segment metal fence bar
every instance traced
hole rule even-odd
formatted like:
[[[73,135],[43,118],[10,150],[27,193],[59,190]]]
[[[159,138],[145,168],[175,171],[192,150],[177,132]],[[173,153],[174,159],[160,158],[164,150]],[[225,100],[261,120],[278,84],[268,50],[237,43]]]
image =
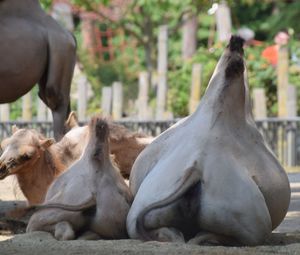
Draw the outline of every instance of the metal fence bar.
[[[270,148],[277,156],[282,164],[289,166],[300,166],[300,118],[296,117],[295,118],[283,119],[273,118],[261,119],[256,121],[257,126]],[[115,122],[125,126],[130,130],[144,133],[155,137],[177,122],[180,119],[173,119],[175,120],[161,121],[144,121],[122,120]],[[11,135],[12,126],[16,125],[20,128],[26,128],[35,129],[43,134],[47,137],[53,137],[52,122],[44,121],[27,122],[13,121],[6,122],[0,122],[0,140]],[[87,124],[84,122],[79,123],[82,125]]]

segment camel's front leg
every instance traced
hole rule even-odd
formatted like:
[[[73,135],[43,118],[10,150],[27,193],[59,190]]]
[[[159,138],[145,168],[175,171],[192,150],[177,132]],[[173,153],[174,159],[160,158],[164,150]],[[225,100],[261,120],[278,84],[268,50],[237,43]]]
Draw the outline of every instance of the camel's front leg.
[[[78,240],[96,240],[103,239],[100,235],[94,232],[89,230],[90,231],[86,231],[80,235],[79,236],[77,239]]]
[[[182,217],[179,208],[179,202],[176,202],[169,205],[165,206],[161,208],[154,209],[148,212],[141,218],[140,217],[137,223],[137,227],[139,234],[139,238],[146,241],[151,240],[165,242],[185,242],[184,236],[182,232],[178,228],[180,224],[178,226],[179,221],[176,220]]]
[[[187,242],[188,244],[207,245],[225,245],[236,246],[240,246],[240,243],[238,242],[234,239],[230,237],[225,237],[227,236],[220,235],[213,233],[202,231],[203,232],[199,232],[195,237],[191,239]]]
[[[177,229],[172,227],[162,227],[148,232],[152,240],[163,242],[173,242],[184,243],[185,241],[183,234]]]
[[[72,226],[69,222],[65,221],[64,221],[57,223],[54,228],[54,237],[58,240],[63,240],[61,241],[68,240],[74,240],[75,238],[75,233]]]
[[[46,209],[37,212],[33,214],[28,223],[27,227],[26,232],[40,231],[44,231],[53,234],[56,239],[61,240],[70,240],[75,239],[76,233],[81,231],[88,223],[87,218],[80,212],[70,212],[59,209]]]

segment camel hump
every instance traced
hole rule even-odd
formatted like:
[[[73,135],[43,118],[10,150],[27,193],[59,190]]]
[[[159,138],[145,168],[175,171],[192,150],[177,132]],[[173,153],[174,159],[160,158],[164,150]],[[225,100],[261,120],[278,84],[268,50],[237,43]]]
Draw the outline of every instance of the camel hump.
[[[232,53],[233,52],[235,51],[241,53],[239,54],[243,54],[244,53],[243,49],[244,39],[239,36],[233,35],[230,39],[230,41],[228,47]]]
[[[109,158],[109,129],[108,122],[104,119],[100,117],[96,116],[97,117],[93,117],[89,123],[89,132],[90,134],[89,143],[87,147],[89,148],[87,153],[89,153],[94,159],[101,160]]]
[[[109,129],[108,124],[106,120],[101,118],[102,117],[94,117],[91,121],[89,127],[90,125],[90,130],[91,134],[95,134],[90,136],[94,138],[92,139],[96,139],[99,142],[105,142],[106,138],[108,138],[109,133]]]
[[[243,56],[244,52],[243,47],[244,41],[241,37],[237,36],[232,36],[230,40],[229,45],[226,47],[228,48],[230,52],[229,53],[227,66],[225,70],[225,74],[226,78],[231,78],[240,77],[244,72],[245,66],[244,68],[244,63]]]

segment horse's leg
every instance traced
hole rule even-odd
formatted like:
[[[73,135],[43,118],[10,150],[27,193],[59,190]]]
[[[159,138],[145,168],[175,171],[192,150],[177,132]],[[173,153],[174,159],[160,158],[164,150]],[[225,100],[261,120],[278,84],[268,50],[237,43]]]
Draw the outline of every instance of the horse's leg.
[[[72,77],[76,59],[76,44],[74,39],[70,36],[62,35],[54,33],[49,32],[48,53],[48,68],[44,76],[39,83],[39,89],[40,87],[39,95],[46,105],[51,109],[53,117],[54,133],[55,140],[60,140],[64,134],[64,123],[67,118],[70,111],[70,90]]]

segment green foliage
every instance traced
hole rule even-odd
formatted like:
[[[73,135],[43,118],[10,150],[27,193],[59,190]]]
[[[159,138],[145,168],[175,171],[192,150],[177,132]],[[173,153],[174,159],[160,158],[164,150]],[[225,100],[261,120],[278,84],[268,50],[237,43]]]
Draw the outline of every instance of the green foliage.
[[[52,1],[53,0],[40,0],[41,5],[43,9],[47,10],[51,7]]]
[[[282,1],[264,0],[260,1],[248,0],[238,0],[236,1],[230,1],[231,5],[231,11],[233,18],[234,26],[238,28],[239,27],[246,26],[254,30],[256,34],[256,39],[263,40],[272,40],[274,36],[279,30],[284,29],[289,29],[293,33],[295,33],[296,37],[300,37],[300,27],[298,23],[298,19],[300,14],[300,1],[296,0],[286,1]]]
[[[188,103],[190,95],[191,77],[193,63],[202,63],[202,89],[201,94],[203,94],[215,67],[218,60],[221,55],[223,48],[220,43],[210,50],[204,47],[199,48],[196,53],[194,57],[189,61],[185,62],[180,61],[175,64],[173,70],[170,71],[169,76],[168,82],[169,86],[169,106],[175,117],[182,117],[188,115]]]
[[[263,45],[259,46],[250,46],[245,49],[245,59],[247,67],[248,73],[248,80],[251,91],[254,88],[264,88],[266,92],[267,98],[267,108],[269,116],[275,116],[277,112],[277,96],[276,69],[271,65],[261,56],[262,52],[267,45]]]
[[[224,49],[225,45],[217,44],[210,50],[208,50],[204,47],[199,48],[192,60],[184,63],[178,64],[174,69],[169,72],[169,77],[168,81],[169,85],[169,106],[176,118],[188,115],[188,105],[191,82],[192,65],[195,63],[201,63],[203,68],[202,73],[202,89],[201,94],[203,95],[216,64]],[[263,45],[261,46],[249,47],[245,48],[245,57],[248,73],[248,79],[250,90],[258,87],[265,88],[267,96],[267,107],[269,116],[277,116],[277,82],[276,69],[263,58],[261,56],[262,50],[268,45]],[[300,98],[300,43],[296,41],[292,41],[291,46],[291,56],[289,74],[289,82],[297,87],[298,91],[298,98]],[[297,104],[300,105],[300,100]]]
[[[158,29],[160,25],[168,24],[169,30],[169,62],[168,83],[169,87],[168,102],[169,110],[173,111],[175,117],[180,117],[188,114],[188,104],[190,93],[192,65],[196,63],[202,63],[203,67],[202,80],[202,94],[203,94],[218,60],[225,46],[219,43],[208,49],[209,40],[214,41],[216,35],[213,31],[215,25],[214,16],[207,15],[207,9],[211,6],[211,1],[205,0],[140,0],[136,1],[132,0],[123,12],[123,17],[118,21],[113,21],[108,17],[102,16],[103,23],[112,28],[122,28],[125,32],[124,36],[115,36],[112,41],[116,49],[125,41],[125,50],[117,50],[115,58],[112,62],[106,62],[91,56],[82,50],[81,43],[81,35],[79,29],[76,33],[79,46],[78,54],[95,92],[95,96],[90,103],[90,113],[99,110],[100,92],[102,87],[111,85],[113,81],[121,81],[124,85],[126,101],[130,99],[135,99],[137,95],[137,81],[139,72],[146,69],[156,70],[157,41]],[[300,14],[300,1],[282,1],[264,0],[260,1],[248,0],[227,0],[230,5],[234,27],[238,28],[244,26],[252,28],[256,34],[256,39],[263,40],[268,40],[265,45],[245,48],[245,53],[250,89],[257,87],[262,87],[266,89],[268,101],[267,106],[269,116],[275,116],[277,112],[276,70],[261,57],[261,52],[268,43],[272,43],[274,34],[281,28],[291,28],[295,35],[300,34],[300,27],[297,22]],[[181,33],[180,29],[182,17],[185,12],[192,13],[199,13],[198,44],[198,50],[194,57],[188,61],[183,62],[181,56]],[[289,72],[289,81],[298,87],[300,96],[300,60],[300,44],[296,41],[292,41],[290,46],[291,52],[291,66]],[[100,3],[109,6],[112,2],[108,0],[70,0],[84,9],[96,11],[100,16],[98,5]],[[42,4],[46,8],[50,7],[51,0],[41,0]],[[155,93],[151,90],[151,102],[155,105]],[[129,46],[133,38],[137,42],[136,46]]]

